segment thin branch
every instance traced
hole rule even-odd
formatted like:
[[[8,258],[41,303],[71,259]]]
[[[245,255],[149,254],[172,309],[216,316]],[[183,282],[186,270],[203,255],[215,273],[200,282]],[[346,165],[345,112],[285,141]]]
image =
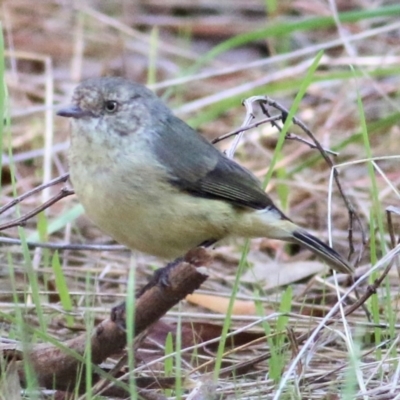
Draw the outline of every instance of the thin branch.
[[[308,145],[311,149],[316,149],[318,148],[316,145],[309,141],[293,133],[287,133],[285,137],[285,139],[290,140],[297,141],[304,144]],[[332,150],[323,148],[325,152],[330,154],[337,157],[338,153]]]
[[[349,216],[349,241],[351,250],[350,255],[354,252],[353,240],[353,220],[355,219],[359,226],[362,239],[362,244],[366,245],[366,235],[360,218],[346,194],[345,194],[339,179],[339,174],[332,161],[325,150],[308,127],[303,122],[294,116],[292,122],[300,127],[312,140],[316,148],[317,148],[327,164],[333,171],[333,175],[340,194],[347,208]],[[269,116],[269,112],[264,105],[265,104],[281,111],[284,118],[289,114],[289,110],[277,102],[267,97],[266,96],[264,102],[260,102],[261,107],[266,116]],[[279,130],[280,128],[276,123],[276,126]]]
[[[30,212],[16,219],[6,223],[0,225],[0,231],[3,230],[18,226],[24,226],[29,219],[43,211],[63,198],[74,194],[75,193],[72,189],[64,188],[59,191],[60,192],[47,201]]]
[[[283,116],[279,115],[277,116],[273,116],[266,118],[265,118],[254,123],[246,126],[242,126],[239,128],[226,134],[220,136],[216,138],[211,141],[212,144],[215,144],[230,137],[234,136],[240,133],[257,127],[266,123],[271,122],[277,120],[281,120]]]
[[[298,141],[309,146],[310,148],[315,149],[319,149],[318,144],[315,144],[305,139],[298,136],[293,133],[288,132],[285,137],[285,139]],[[260,101],[260,106],[262,110],[265,115],[269,116],[270,114],[267,108],[265,108],[264,104]],[[282,111],[281,119],[283,123],[284,122],[288,115],[288,110],[285,111],[279,110]],[[332,155],[338,156],[337,155],[339,154],[329,149],[322,149],[326,152]],[[271,124],[279,131],[283,130],[282,129],[275,121]],[[294,121],[295,117],[293,120]]]
[[[122,245],[92,244],[85,244],[63,243],[53,243],[31,242],[26,242],[27,248],[43,248],[61,251],[71,250],[82,251],[129,251],[131,250]],[[0,237],[0,244],[17,245],[22,245],[22,241],[18,239],[4,237]]]
[[[0,209],[0,215],[9,209],[20,203],[20,202],[33,195],[47,188],[55,185],[59,183],[64,183],[68,180],[69,176],[69,172],[64,174],[44,184],[40,185],[25,193],[24,193],[11,201],[2,207]]]

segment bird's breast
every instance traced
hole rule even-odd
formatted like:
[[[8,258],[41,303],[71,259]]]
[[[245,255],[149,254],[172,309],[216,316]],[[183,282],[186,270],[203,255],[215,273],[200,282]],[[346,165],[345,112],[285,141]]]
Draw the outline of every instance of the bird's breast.
[[[144,170],[132,169],[126,174],[112,168],[98,168],[84,172],[71,168],[71,178],[77,195],[90,219],[99,227],[118,242],[124,244],[132,249],[170,259],[180,256],[190,249],[208,240],[218,240],[228,235],[232,229],[233,216],[233,208],[225,202],[196,197],[177,189],[163,179],[150,169]]]

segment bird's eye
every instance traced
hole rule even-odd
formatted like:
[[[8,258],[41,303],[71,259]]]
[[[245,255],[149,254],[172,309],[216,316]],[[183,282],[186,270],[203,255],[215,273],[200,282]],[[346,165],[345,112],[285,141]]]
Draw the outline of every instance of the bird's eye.
[[[118,103],[116,101],[110,100],[108,101],[106,101],[104,105],[104,108],[107,113],[115,113],[117,111],[118,107]]]

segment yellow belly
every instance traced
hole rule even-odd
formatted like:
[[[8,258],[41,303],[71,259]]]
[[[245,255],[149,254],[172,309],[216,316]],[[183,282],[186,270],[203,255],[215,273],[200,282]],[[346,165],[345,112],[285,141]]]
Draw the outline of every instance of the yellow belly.
[[[235,219],[234,208],[226,202],[196,197],[180,191],[167,184],[156,192],[163,196],[154,195],[150,184],[146,189],[134,190],[131,186],[130,190],[116,190],[122,183],[107,185],[92,175],[90,180],[72,174],[72,181],[77,195],[90,219],[101,229],[118,242],[127,246],[132,249],[157,256],[170,259],[183,255],[190,249],[210,240],[218,240],[228,235],[231,231]]]

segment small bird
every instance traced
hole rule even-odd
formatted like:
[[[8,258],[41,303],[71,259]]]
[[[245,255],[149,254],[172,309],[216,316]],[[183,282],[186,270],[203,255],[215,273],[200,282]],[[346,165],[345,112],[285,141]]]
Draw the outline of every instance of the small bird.
[[[307,248],[324,260],[331,268],[343,273],[353,273],[353,268],[336,251],[294,223],[279,210],[262,188],[258,179],[249,171],[225,156],[203,137],[180,119],[150,90],[142,85],[117,77],[105,77],[86,80],[77,86],[74,92],[71,105],[58,111],[57,115],[71,118],[71,143],[69,151],[70,176],[74,189],[88,216],[106,233],[129,248],[164,258],[170,259],[181,256],[194,247],[213,243],[227,237],[243,237],[247,238],[264,237],[297,243]]]

